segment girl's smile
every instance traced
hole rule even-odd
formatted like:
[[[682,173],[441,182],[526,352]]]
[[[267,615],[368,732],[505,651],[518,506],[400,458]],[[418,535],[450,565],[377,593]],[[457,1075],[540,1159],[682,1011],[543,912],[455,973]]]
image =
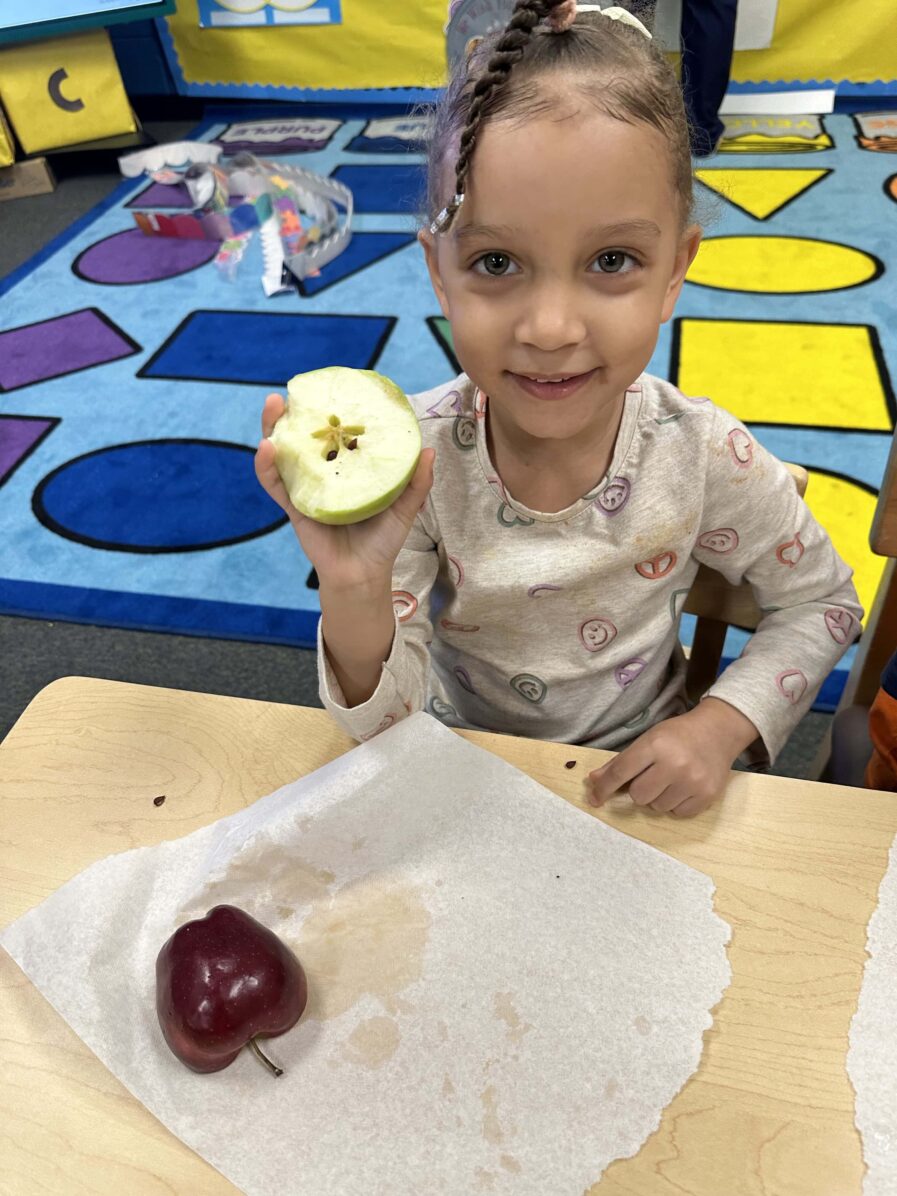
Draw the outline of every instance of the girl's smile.
[[[597,373],[597,367],[584,373],[563,375],[557,377],[525,375],[508,371],[508,376],[525,392],[540,400],[552,401],[566,399],[584,386]]]

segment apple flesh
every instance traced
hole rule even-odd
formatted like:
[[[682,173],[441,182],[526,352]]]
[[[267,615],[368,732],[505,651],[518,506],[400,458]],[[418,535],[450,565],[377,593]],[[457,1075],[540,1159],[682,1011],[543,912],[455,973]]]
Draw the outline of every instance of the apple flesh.
[[[289,383],[287,404],[270,437],[275,446],[276,464],[294,506],[301,513],[323,524],[340,525],[356,523],[382,512],[397,499],[413,476],[422,448],[419,422],[405,394],[389,379],[373,371],[331,367],[295,376]]]
[[[247,1044],[276,1076],[283,1073],[261,1053],[255,1038],[280,1036],[295,1025],[307,1004],[307,980],[299,960],[273,932],[236,906],[220,905],[210,910],[205,917],[183,924],[163,945],[156,960],[156,1001],[158,1018],[165,1039],[174,1054],[190,1069],[204,1074],[226,1068]]]

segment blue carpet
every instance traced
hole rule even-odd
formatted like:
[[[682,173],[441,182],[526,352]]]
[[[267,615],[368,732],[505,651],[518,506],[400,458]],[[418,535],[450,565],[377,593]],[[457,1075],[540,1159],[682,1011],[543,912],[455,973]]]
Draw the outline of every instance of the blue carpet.
[[[260,284],[261,251],[254,239],[233,280],[218,274],[213,244],[146,237],[134,226],[133,211],[184,207],[179,190],[132,180],[0,285],[5,296],[0,321],[0,612],[119,626],[309,646],[314,640],[319,608],[313,573],[279,511],[257,487],[251,465],[264,395],[296,373],[334,363],[380,370],[410,392],[424,390],[455,373],[450,331],[442,320],[415,237],[415,211],[423,196],[422,154],[407,130],[379,137],[363,111],[334,109],[327,137],[278,156],[349,185],[356,198],[355,235],[346,252],[291,293],[266,299]],[[663,328],[649,369],[734,410],[773,452],[812,471],[807,499],[855,570],[864,603],[871,606],[883,563],[869,553],[866,536],[893,429],[897,340],[892,272],[897,264],[897,157],[862,145],[859,122],[847,115],[825,116],[807,144],[740,143],[701,166],[701,194],[716,197],[704,247],[672,321]],[[210,119],[196,135],[210,141],[250,114],[236,105]],[[833,673],[820,704],[826,709],[836,702],[846,671]],[[736,655],[746,637],[733,630],[725,651]]]

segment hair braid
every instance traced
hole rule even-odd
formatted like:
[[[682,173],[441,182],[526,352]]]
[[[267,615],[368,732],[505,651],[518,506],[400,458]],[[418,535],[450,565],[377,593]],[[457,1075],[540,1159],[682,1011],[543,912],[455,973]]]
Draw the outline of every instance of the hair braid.
[[[444,217],[440,222],[440,231],[448,231],[463,197],[483,109],[495,92],[505,84],[513,66],[520,61],[536,27],[555,9],[565,4],[566,0],[518,0],[509,22],[497,43],[487,65],[486,72],[476,81],[465,125],[461,135],[456,167],[455,196],[444,211]]]

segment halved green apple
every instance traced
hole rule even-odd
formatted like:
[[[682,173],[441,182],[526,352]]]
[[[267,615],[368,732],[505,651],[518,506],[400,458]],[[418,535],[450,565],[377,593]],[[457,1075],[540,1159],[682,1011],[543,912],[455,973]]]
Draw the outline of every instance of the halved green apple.
[[[287,405],[270,438],[275,446],[277,467],[294,506],[301,513],[321,523],[336,525],[352,524],[374,516],[389,507],[408,485],[421,453],[421,434],[417,418],[404,392],[388,378],[372,371],[340,367],[330,367],[298,375],[289,380]]]

